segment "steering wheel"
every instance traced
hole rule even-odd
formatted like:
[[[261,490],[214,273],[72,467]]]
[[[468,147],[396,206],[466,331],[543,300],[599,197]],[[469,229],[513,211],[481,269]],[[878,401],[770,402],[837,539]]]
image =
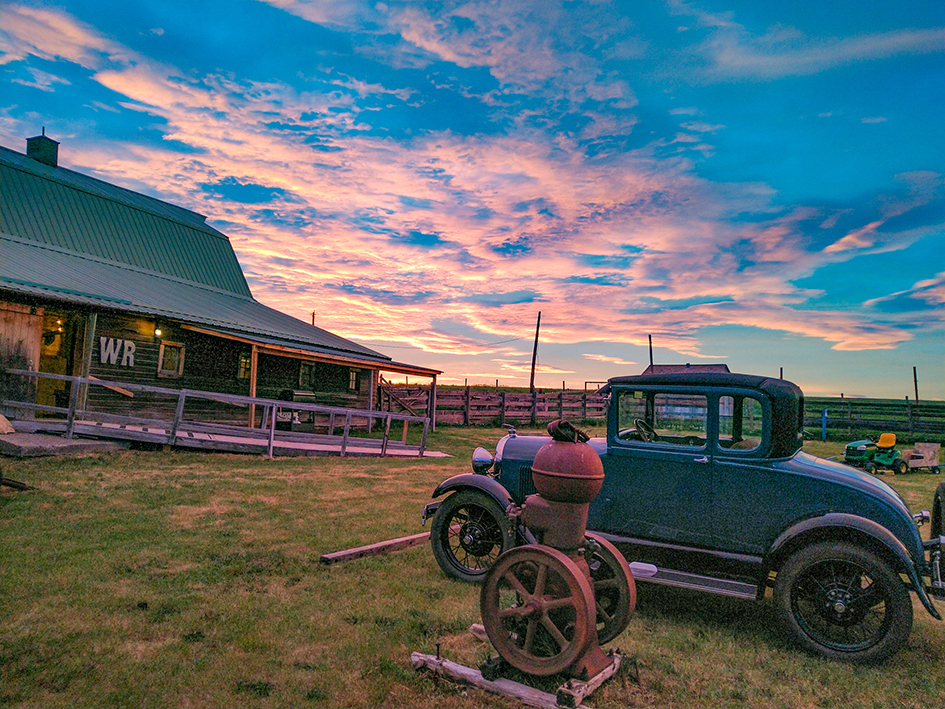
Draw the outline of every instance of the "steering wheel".
[[[644,442],[650,442],[659,440],[659,435],[655,433],[653,427],[643,419],[638,418],[634,420],[634,424],[641,437]]]

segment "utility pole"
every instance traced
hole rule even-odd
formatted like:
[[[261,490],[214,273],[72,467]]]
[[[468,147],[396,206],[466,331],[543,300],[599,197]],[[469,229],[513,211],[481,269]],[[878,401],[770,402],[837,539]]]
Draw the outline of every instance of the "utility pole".
[[[648,335],[649,347],[649,356],[650,368],[652,371],[653,363],[654,365],[653,356],[652,335],[650,334]]]
[[[535,389],[535,375],[540,326],[541,312],[539,310],[537,320],[533,353],[531,367],[530,388],[530,392],[534,393]]]
[[[915,401],[917,405],[919,402],[918,388],[917,379],[917,370],[916,366],[913,366],[914,387],[915,393]]]

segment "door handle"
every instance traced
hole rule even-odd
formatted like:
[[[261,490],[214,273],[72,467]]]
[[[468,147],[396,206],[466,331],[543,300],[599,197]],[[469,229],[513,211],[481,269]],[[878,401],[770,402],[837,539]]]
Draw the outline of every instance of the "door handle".
[[[702,457],[694,459],[693,462],[699,463],[703,463],[704,464],[709,462],[709,460],[708,456],[702,456]]]

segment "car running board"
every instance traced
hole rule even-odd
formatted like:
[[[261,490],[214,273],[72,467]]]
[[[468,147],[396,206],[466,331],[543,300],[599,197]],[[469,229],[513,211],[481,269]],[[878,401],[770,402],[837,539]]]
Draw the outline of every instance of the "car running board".
[[[629,564],[635,580],[689,589],[750,600],[755,600],[758,595],[758,587],[754,584],[693,574],[667,569],[660,568],[650,564],[638,562],[633,562]]]

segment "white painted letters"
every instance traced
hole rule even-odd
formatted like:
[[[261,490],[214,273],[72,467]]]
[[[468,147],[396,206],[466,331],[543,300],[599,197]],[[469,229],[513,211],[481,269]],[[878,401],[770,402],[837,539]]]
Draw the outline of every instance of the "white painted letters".
[[[134,355],[136,347],[134,341],[105,337],[100,337],[100,360],[102,364],[107,364],[114,365],[119,364],[118,358],[121,353],[120,366],[127,367],[134,367]]]

